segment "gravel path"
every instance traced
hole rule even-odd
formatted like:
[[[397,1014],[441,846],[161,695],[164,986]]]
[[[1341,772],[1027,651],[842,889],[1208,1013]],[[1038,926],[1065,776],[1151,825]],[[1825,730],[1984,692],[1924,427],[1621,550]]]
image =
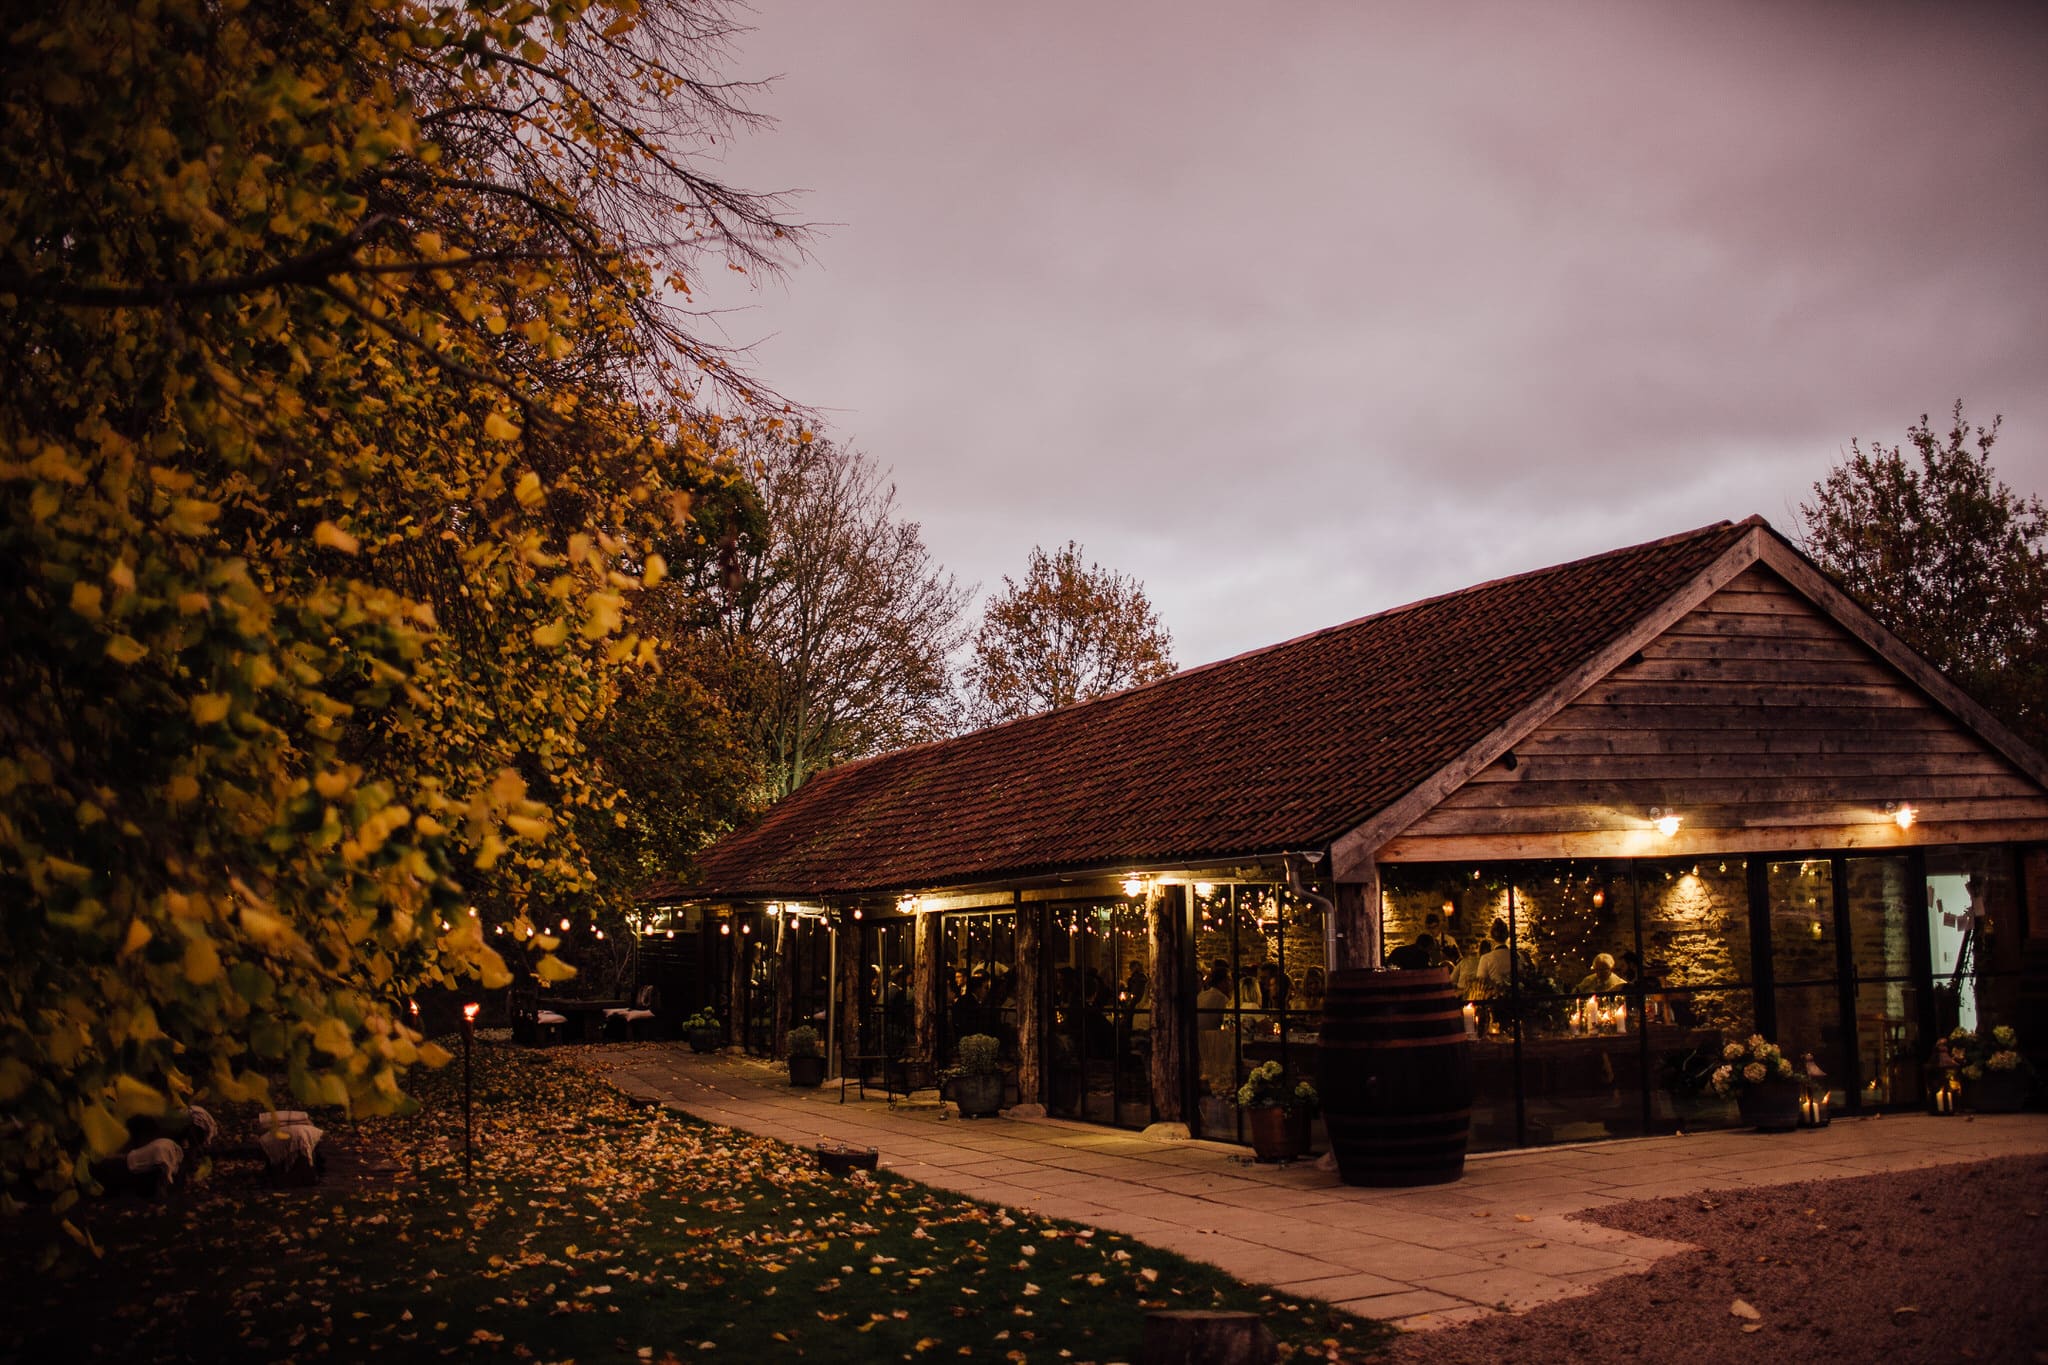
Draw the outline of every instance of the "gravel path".
[[[1670,1258],[1646,1273],[1610,1281],[1587,1296],[1443,1330],[1403,1336],[1382,1359],[1394,1362],[1606,1361],[1769,1362],[1798,1360],[1912,1362],[1994,1361],[2048,1364],[2048,1158],[2025,1157],[1897,1173],[1612,1205],[1581,1216],[1609,1227],[1697,1245],[1701,1250]],[[1754,1319],[1730,1310],[1738,1299],[1755,1311]]]

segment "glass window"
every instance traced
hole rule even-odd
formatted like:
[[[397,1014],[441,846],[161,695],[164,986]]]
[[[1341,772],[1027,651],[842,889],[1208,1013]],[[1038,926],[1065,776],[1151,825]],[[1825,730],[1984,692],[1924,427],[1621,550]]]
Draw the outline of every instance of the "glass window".
[[[2012,851],[2004,847],[1931,848],[1926,855],[1927,907],[1938,1030],[1943,1035],[1958,1026],[1973,1029],[2012,1023],[2017,1002],[2019,953],[2022,945],[2017,910],[2017,891]]]

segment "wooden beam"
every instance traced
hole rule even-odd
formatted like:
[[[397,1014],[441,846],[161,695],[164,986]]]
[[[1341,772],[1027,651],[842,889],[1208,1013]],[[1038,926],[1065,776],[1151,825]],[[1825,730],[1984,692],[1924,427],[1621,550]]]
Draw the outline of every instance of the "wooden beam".
[[[1522,738],[1624,662],[1756,561],[1764,531],[1759,523],[1721,555],[1650,610],[1632,628],[1593,653],[1567,675],[1418,786],[1331,844],[1331,874],[1336,882],[1355,881],[1374,850],[1433,807]]]
[[[1015,961],[1013,965],[1017,1016],[1020,1102],[1024,1104],[1044,1104],[1045,1098],[1042,1057],[1042,926],[1047,910],[1041,905],[1024,902],[1020,897],[1015,903]]]
[[[1335,904],[1337,909],[1335,940],[1336,955],[1329,965],[1333,969],[1380,968],[1383,959],[1379,934],[1381,894],[1378,860],[1369,860],[1354,871],[1353,878],[1336,884]]]
[[[1479,862],[1493,860],[1692,857],[1702,859],[1720,854],[1897,849],[1976,843],[2004,843],[2048,840],[2048,818],[2035,820],[1966,822],[1917,826],[1902,832],[1893,824],[1844,826],[1792,825],[1686,833],[1667,839],[1652,830],[1620,830],[1400,837],[1382,847],[1382,863]]]
[[[1191,886],[1155,887],[1147,898],[1146,915],[1150,985],[1149,1018],[1150,1091],[1157,1122],[1186,1123],[1189,1117],[1183,1110],[1184,1081],[1189,1061],[1185,1051],[1186,1025],[1182,1003],[1194,996],[1184,970],[1187,954],[1184,929],[1193,895]]]

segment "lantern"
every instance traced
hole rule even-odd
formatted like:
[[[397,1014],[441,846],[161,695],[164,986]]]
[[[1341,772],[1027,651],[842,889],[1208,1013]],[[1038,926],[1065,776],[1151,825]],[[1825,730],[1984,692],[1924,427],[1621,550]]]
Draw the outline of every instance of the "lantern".
[[[1830,1122],[1827,1093],[1823,1091],[1809,1091],[1800,1097],[1800,1126],[1808,1128],[1820,1128],[1828,1126]]]
[[[1947,1080],[1937,1086],[1934,1092],[1931,1113],[1940,1116],[1952,1116],[1956,1111],[1956,1088],[1953,1080]]]

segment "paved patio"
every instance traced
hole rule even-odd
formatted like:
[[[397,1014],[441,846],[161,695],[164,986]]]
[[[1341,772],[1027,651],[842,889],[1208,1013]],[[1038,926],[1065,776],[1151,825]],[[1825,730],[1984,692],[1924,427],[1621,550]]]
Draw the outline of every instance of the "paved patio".
[[[1121,1131],[1049,1119],[960,1120],[935,1104],[892,1107],[880,1097],[840,1101],[836,1082],[814,1092],[791,1089],[781,1068],[751,1058],[693,1055],[683,1045],[648,1043],[571,1050],[630,1094],[655,1099],[709,1122],[804,1145],[826,1140],[879,1149],[881,1166],[921,1182],[1025,1211],[1095,1225],[1218,1266],[1232,1275],[1412,1329],[1425,1329],[1569,1296],[1688,1248],[1573,1220],[1569,1214],[1605,1203],[1732,1187],[1840,1177],[2048,1151],[2048,1115],[1937,1118],[1911,1114],[1837,1121],[1825,1129],[1777,1135],[1717,1132],[1485,1154],[1468,1159],[1465,1179],[1451,1185],[1402,1190],[1355,1189],[1310,1163],[1256,1166],[1241,1147],[1201,1141],[1162,1142]]]

